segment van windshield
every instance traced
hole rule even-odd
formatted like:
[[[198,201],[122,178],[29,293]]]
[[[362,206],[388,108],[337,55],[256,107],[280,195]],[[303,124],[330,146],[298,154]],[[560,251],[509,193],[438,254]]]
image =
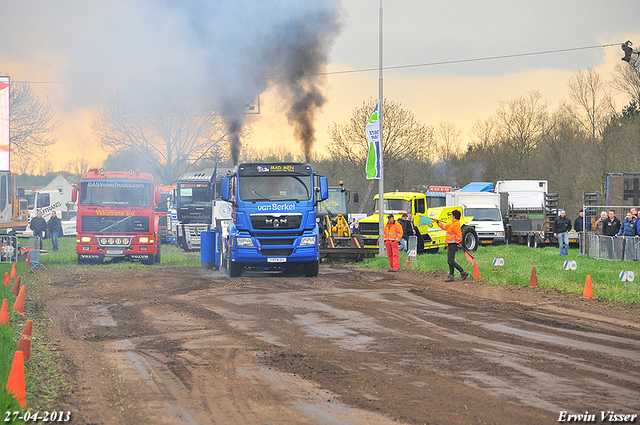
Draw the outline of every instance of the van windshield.
[[[465,208],[464,215],[468,217],[473,216],[473,221],[501,221],[502,219],[499,208]]]

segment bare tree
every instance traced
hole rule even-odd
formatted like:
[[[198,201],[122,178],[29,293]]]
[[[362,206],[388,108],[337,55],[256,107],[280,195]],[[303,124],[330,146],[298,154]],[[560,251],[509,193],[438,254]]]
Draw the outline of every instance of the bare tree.
[[[532,157],[542,137],[548,129],[547,124],[548,115],[547,110],[548,102],[543,102],[541,94],[537,91],[532,91],[526,95],[508,102],[501,102],[496,112],[496,142],[501,146],[504,156],[504,166],[513,177],[518,178],[526,177]]]
[[[84,158],[77,158],[73,160],[68,161],[62,165],[62,171],[66,171],[72,174],[78,175],[82,175],[90,169],[91,165],[88,159]]]
[[[640,73],[637,68],[627,63],[621,63],[616,66],[612,86],[618,91],[624,93],[629,96],[630,100],[634,100],[636,104],[640,104]]]
[[[54,114],[48,100],[42,101],[34,94],[30,85],[26,83],[16,82],[11,84],[10,99],[10,126],[12,162],[21,174],[25,174],[39,163],[44,161],[48,156],[48,147],[57,142],[54,133],[59,124],[54,118]]]
[[[398,102],[385,100],[383,106],[383,152],[385,187],[389,190],[408,190],[417,185],[426,184],[430,171],[431,159],[434,155],[435,146],[434,142],[433,129],[419,122],[412,112],[402,108]],[[345,165],[344,173],[350,177],[351,188],[359,188],[364,195],[362,199],[371,200],[377,180],[365,180],[365,166],[369,145],[365,130],[368,121],[376,106],[376,101],[370,99],[354,110],[351,119],[343,124],[332,123],[329,127],[329,141],[327,145],[327,151],[334,160],[339,160]],[[362,203],[359,207],[361,211],[370,205]]]
[[[211,150],[226,140],[226,126],[221,116],[216,114],[202,115],[194,115],[187,113],[181,113],[133,118],[125,118],[120,115],[116,104],[112,103],[102,111],[92,127],[104,149],[109,152],[132,150],[142,159],[149,164],[164,184],[174,182],[182,172],[209,154]]]
[[[611,97],[605,90],[605,86],[600,77],[593,69],[589,68],[588,70],[579,72],[571,78],[568,83],[570,90],[570,97],[572,105],[565,104],[564,107],[571,116],[577,121],[592,140],[599,139],[611,116],[615,111],[612,105]]]

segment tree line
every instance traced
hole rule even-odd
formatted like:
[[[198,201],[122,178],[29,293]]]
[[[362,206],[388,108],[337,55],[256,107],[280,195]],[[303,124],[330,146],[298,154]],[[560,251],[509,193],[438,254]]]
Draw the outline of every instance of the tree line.
[[[434,126],[423,124],[397,101],[385,99],[383,106],[383,144],[385,191],[425,191],[429,185],[453,185],[461,187],[472,181],[494,181],[512,179],[548,179],[550,191],[558,192],[561,206],[574,216],[582,204],[584,192],[602,192],[606,172],[637,171],[640,160],[640,73],[626,62],[618,65],[611,81],[605,81],[592,69],[580,71],[568,79],[569,97],[553,110],[537,90],[525,93],[514,99],[501,102],[490,117],[474,122],[469,145],[463,146],[460,132],[450,120]],[[230,167],[226,116],[218,114],[165,113],[154,116],[131,117],[120,113],[118,103],[112,103],[103,109],[91,128],[103,148],[109,155],[103,166],[110,169],[138,169],[153,173],[162,184],[172,184],[185,170],[221,166]],[[353,212],[371,212],[379,181],[365,179],[365,163],[369,146],[364,128],[375,106],[376,100],[370,99],[355,107],[348,121],[331,124],[328,129],[325,153],[313,153],[311,162],[317,172],[328,177],[332,185],[342,180],[349,189],[360,192],[361,203],[352,206]],[[28,85],[20,84],[12,90],[12,152],[18,173],[27,174],[40,166],[40,175],[52,172],[51,165],[33,163],[33,158],[46,157],[47,150],[55,141],[56,122],[48,102],[35,98]],[[260,149],[250,145],[252,129],[247,127],[242,135],[244,143],[240,161],[305,161],[302,153],[282,144]],[[61,168],[71,175],[78,175],[94,164],[84,159],[75,159]],[[626,103],[620,110],[614,105],[613,96],[622,93]]]

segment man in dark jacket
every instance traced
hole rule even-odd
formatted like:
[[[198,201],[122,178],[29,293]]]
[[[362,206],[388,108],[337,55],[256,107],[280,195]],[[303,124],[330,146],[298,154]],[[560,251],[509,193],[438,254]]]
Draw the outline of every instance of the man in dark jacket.
[[[401,245],[403,245],[405,251],[408,251],[408,243],[409,237],[415,235],[415,227],[413,223],[411,218],[411,214],[404,213],[398,221],[402,226],[403,230],[403,235]]]
[[[37,212],[37,216],[31,220],[30,224],[30,228],[33,232],[35,236],[39,237],[39,249],[42,249],[42,244],[43,234],[47,227],[47,223],[43,217],[42,219],[42,213],[39,209]]]
[[[562,209],[559,216],[554,220],[555,227],[555,231],[554,236],[556,236],[558,240],[559,246],[559,251],[561,256],[565,256],[568,255],[569,240],[568,233],[572,227],[570,219],[566,216],[566,212]]]
[[[579,210],[579,217],[575,220],[574,224],[574,228],[576,232],[581,232],[585,230],[584,225],[585,223],[586,225],[586,229],[587,231],[591,231],[592,226],[591,225],[591,219],[587,218],[585,222],[583,210]]]
[[[610,210],[608,214],[609,215],[608,219],[604,221],[603,229],[604,235],[609,236],[615,236],[618,232],[621,226],[621,222],[615,215],[615,211]]]
[[[47,224],[47,228],[52,241],[53,251],[58,251],[58,242],[57,240],[58,236],[62,234],[62,229],[61,220],[58,218],[55,210],[52,210],[52,214]]]

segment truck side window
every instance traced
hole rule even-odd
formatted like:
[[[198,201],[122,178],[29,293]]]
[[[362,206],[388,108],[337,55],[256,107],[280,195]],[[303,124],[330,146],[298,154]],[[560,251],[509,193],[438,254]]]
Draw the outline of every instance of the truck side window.
[[[50,203],[50,195],[47,193],[42,193],[38,194],[37,208],[49,207]]]
[[[423,214],[426,212],[425,203],[425,199],[421,198],[415,200],[415,213],[418,214],[418,213]]]

